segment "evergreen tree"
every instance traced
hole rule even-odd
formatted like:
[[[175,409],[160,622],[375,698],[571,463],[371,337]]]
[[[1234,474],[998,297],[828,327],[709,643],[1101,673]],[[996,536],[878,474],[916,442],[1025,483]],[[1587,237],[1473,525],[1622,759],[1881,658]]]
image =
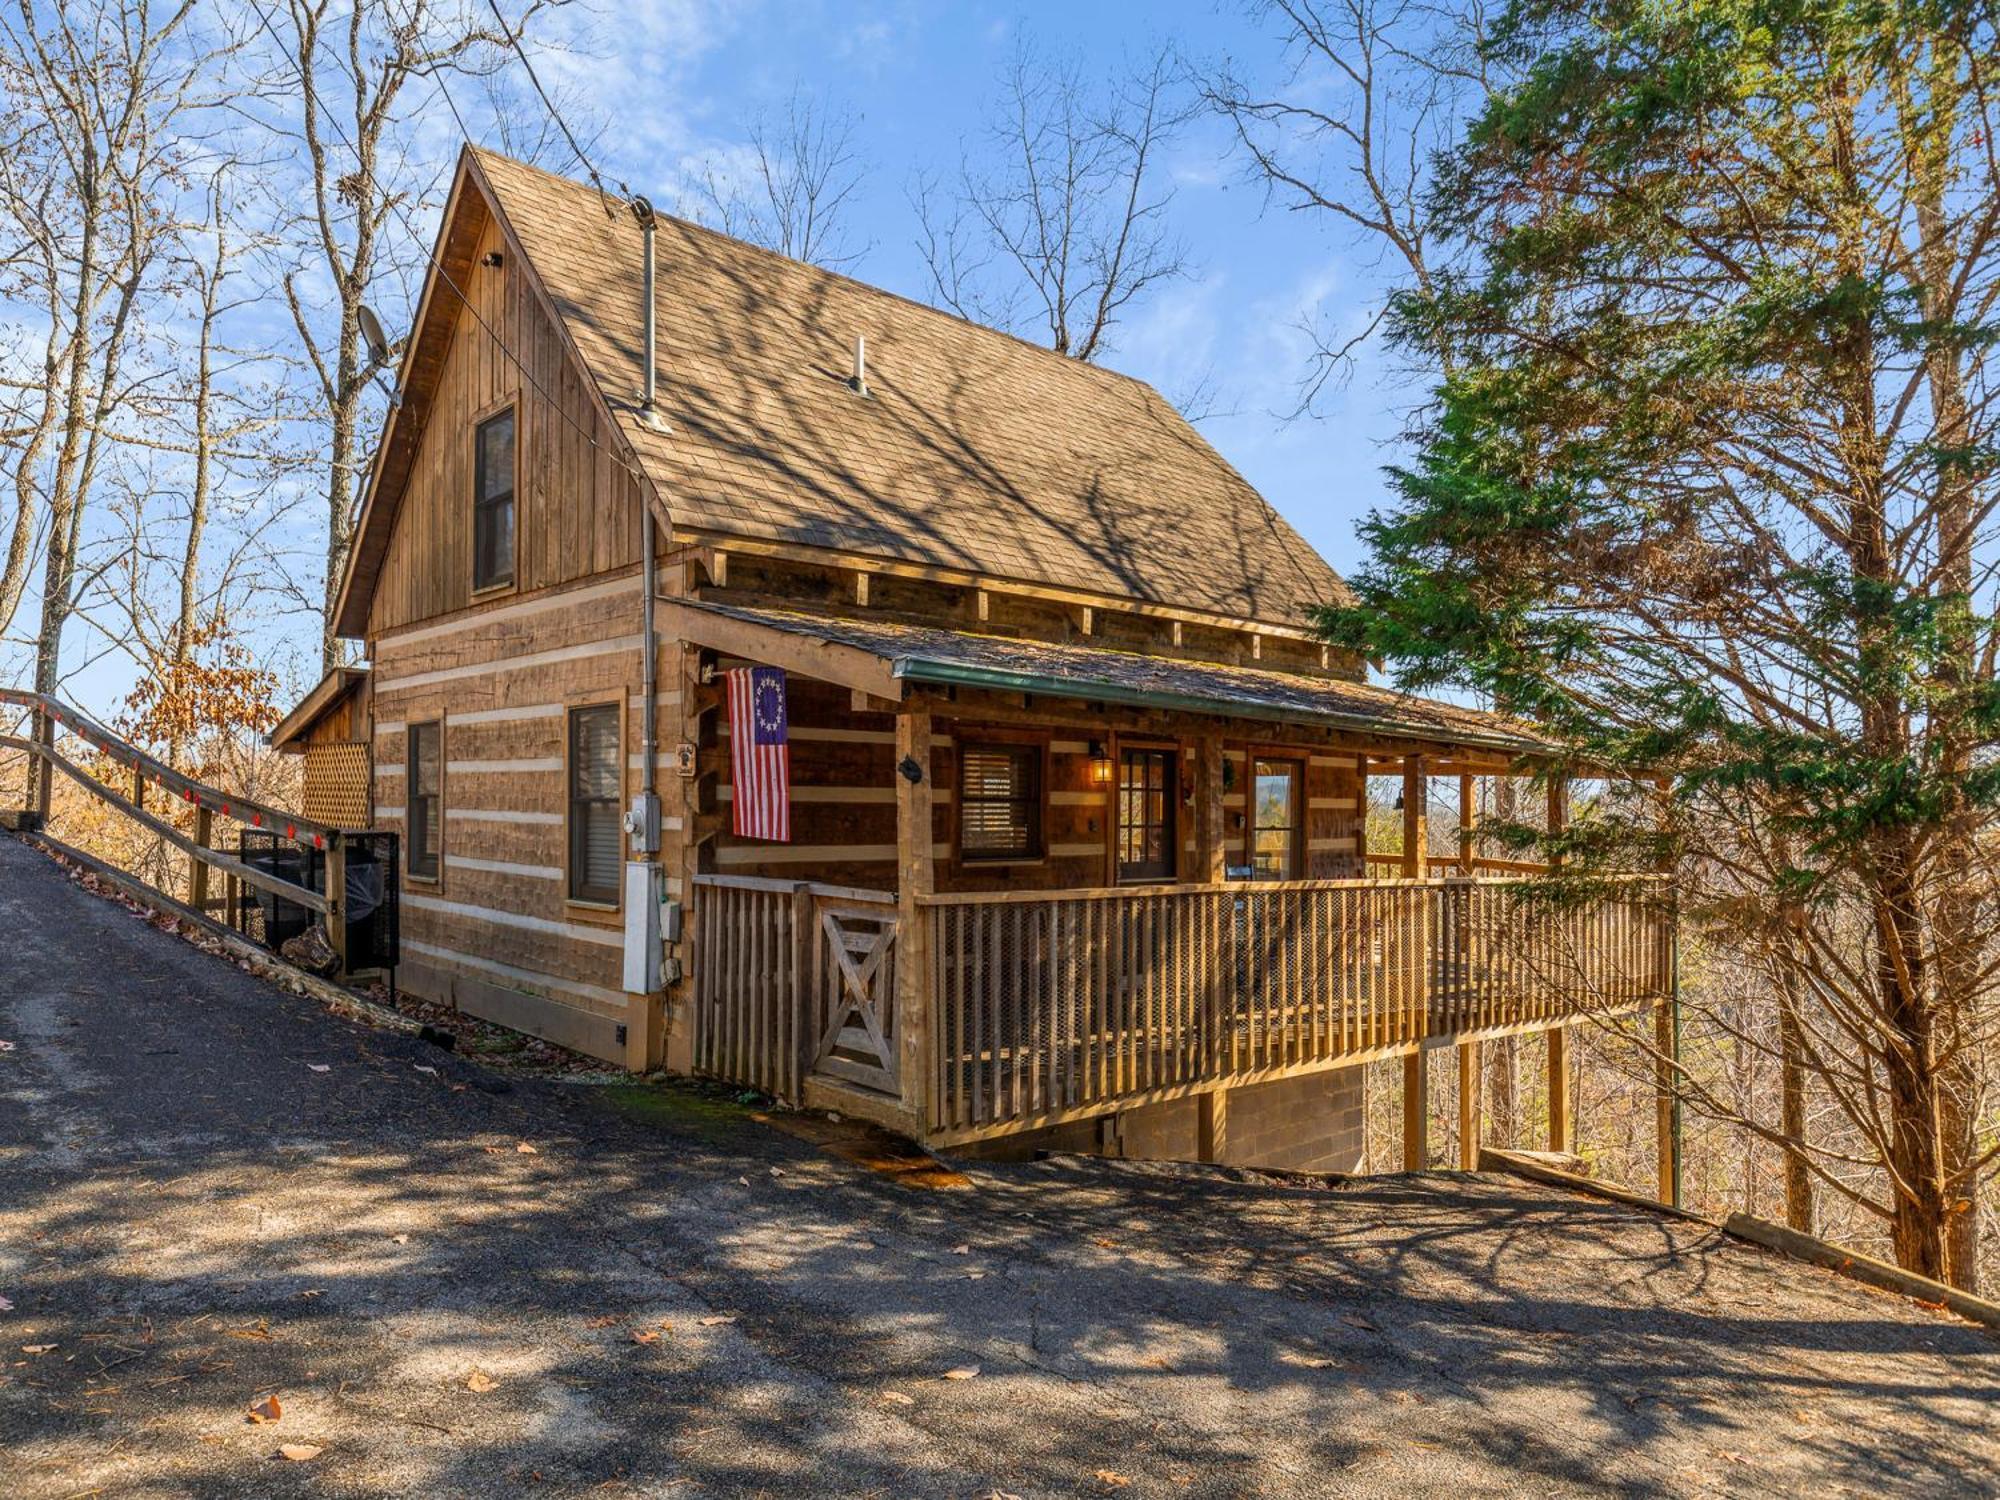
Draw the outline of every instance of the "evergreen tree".
[[[1983,1061],[1994,1043],[1996,740],[1996,408],[1990,352],[2000,325],[2000,37],[1992,4],[1758,0],[1655,4],[1624,0],[1514,0],[1492,32],[1492,98],[1437,168],[1429,215],[1453,262],[1395,306],[1395,336],[1446,372],[1390,510],[1370,518],[1358,606],[1322,618],[1329,636],[1391,661],[1403,685],[1468,687],[1554,727],[1587,765],[1671,779],[1673,821],[1694,924],[1766,965],[1815,1085],[1841,1106],[1863,1148],[1843,1164],[1812,1152],[1814,1171],[1882,1216],[1903,1266],[1968,1286],[1976,1282],[1977,1187],[1998,1149],[1981,1132]],[[1621,825],[1610,815],[1572,839],[1570,858],[1618,857]]]

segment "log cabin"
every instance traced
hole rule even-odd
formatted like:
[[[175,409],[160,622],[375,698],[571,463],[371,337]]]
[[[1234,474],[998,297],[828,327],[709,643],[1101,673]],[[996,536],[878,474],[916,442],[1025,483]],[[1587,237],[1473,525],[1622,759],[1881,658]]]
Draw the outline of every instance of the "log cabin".
[[[1525,897],[1523,869],[1483,855],[1466,815],[1450,850],[1426,840],[1433,779],[1455,780],[1468,810],[1479,778],[1550,773],[1548,743],[1516,721],[1369,685],[1364,664],[1313,634],[1312,610],[1349,597],[1334,569],[1148,385],[476,148],[460,158],[338,594],[336,625],[370,663],[322,684],[280,729],[321,781],[366,746],[369,825],[401,832],[406,990],[626,1066],[708,1075],[963,1150],[1079,1149],[1296,1168],[1351,1170],[1361,1151],[1360,1063],[1403,1058],[1406,1160],[1424,1162],[1424,1065],[1434,1051],[1547,1028],[1558,1100],[1566,1099],[1562,1029],[1586,1014],[1661,1006],[1671,988],[1672,932],[1662,903],[1638,885],[1553,916]],[[745,667],[775,699],[790,758],[783,838],[740,836],[726,683]],[[1385,775],[1403,790],[1399,848],[1368,849],[1367,786]]]

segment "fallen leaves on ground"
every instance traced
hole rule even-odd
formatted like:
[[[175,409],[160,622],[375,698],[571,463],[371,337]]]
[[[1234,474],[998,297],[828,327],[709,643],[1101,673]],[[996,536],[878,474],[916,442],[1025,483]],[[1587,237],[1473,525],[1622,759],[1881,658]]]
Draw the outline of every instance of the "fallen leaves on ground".
[[[1111,1488],[1122,1488],[1130,1485],[1132,1481],[1129,1477],[1111,1469],[1101,1469],[1095,1472],[1095,1478],[1102,1484]]]
[[[898,1405],[911,1406],[915,1404],[914,1398],[900,1391],[894,1389],[882,1391],[882,1399]]]
[[[268,1326],[268,1319],[260,1318],[254,1324],[232,1329],[226,1331],[227,1337],[249,1340],[269,1341],[274,1337]]]
[[[702,1327],[709,1327],[734,1323],[738,1320],[735,1315],[712,1315],[703,1317],[699,1321]]]
[[[481,1371],[475,1370],[468,1377],[465,1383],[469,1391],[482,1394],[496,1389],[498,1383],[495,1379]]]
[[[641,1344],[651,1344],[657,1342],[661,1336],[659,1330],[649,1329],[640,1329],[634,1331],[631,1336],[633,1342]]]
[[[246,1419],[255,1426],[279,1421],[282,1417],[282,1406],[277,1395],[273,1394],[249,1406]]]
[[[4,1312],[13,1310],[14,1305],[11,1300],[3,1296],[0,1296],[0,1312]]]
[[[315,1063],[310,1063],[306,1065],[310,1071],[323,1074],[330,1072],[330,1065]]]
[[[298,1462],[308,1461],[319,1456],[323,1450],[320,1446],[308,1444],[283,1444],[277,1450],[280,1457],[286,1460]]]
[[[32,1356],[39,1356],[58,1347],[57,1343],[47,1343],[43,1344],[29,1344],[21,1346],[22,1352]]]
[[[968,1365],[945,1371],[941,1378],[948,1380],[969,1380],[977,1377],[980,1373],[980,1367],[976,1365]]]
[[[538,1154],[538,1149],[530,1143],[524,1141],[518,1143],[515,1149],[517,1154],[531,1155]]]

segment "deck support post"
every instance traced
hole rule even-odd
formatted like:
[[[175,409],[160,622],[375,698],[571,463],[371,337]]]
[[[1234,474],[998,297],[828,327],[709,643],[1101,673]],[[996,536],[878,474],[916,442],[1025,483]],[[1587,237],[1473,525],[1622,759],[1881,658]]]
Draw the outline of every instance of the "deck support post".
[[[203,915],[207,915],[209,894],[209,866],[197,855],[190,855],[190,906]],[[212,833],[212,811],[204,806],[197,806],[193,836],[196,843],[203,851],[211,847]]]
[[[1656,1121],[1658,1196],[1661,1201],[1680,1208],[1680,1184],[1676,1156],[1674,1060],[1679,1057],[1673,1005],[1662,1001],[1655,1009],[1655,1048],[1660,1057],[1656,1063]]]
[[[1227,1144],[1228,1089],[1216,1089],[1199,1095],[1197,1160],[1207,1163],[1220,1163],[1225,1159]]]
[[[928,1000],[931,984],[925,910],[918,898],[931,894],[935,887],[931,716],[927,709],[904,707],[896,717],[896,773],[898,858],[895,1016],[901,1097],[922,1129],[930,1125],[928,1058]]]
[[[1481,1142],[1482,1114],[1480,1087],[1481,1044],[1475,1040],[1458,1044],[1459,1128],[1459,1166],[1464,1171],[1477,1171]]]
[[[1425,1171],[1428,1162],[1427,1052],[1420,1048],[1403,1056],[1403,1168],[1407,1171]]]
[[[1553,1153],[1567,1153],[1571,1151],[1572,1109],[1566,1028],[1558,1024],[1547,1031],[1547,1085],[1549,1128],[1548,1150]]]

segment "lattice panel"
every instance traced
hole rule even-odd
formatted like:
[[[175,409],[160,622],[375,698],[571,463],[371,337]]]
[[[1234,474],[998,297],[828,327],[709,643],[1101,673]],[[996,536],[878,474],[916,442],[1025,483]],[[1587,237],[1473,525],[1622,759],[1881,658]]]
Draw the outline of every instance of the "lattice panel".
[[[354,741],[310,745],[305,749],[303,812],[307,819],[346,829],[363,829],[369,826],[372,765],[368,746]]]

